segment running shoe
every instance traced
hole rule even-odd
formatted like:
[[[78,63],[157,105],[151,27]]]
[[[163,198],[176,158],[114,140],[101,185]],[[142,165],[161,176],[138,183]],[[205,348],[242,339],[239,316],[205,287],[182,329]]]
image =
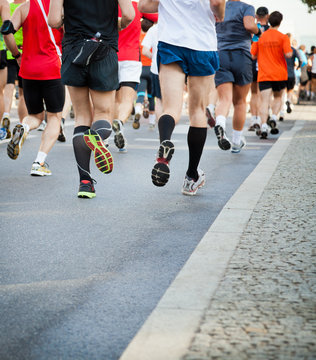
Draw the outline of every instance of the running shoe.
[[[47,121],[43,120],[37,129],[39,131],[44,131],[46,127],[46,122]]]
[[[48,167],[48,164],[46,163],[33,162],[31,170],[30,175],[35,176],[48,176],[52,175],[52,174]]]
[[[3,140],[7,138],[7,133],[5,128],[0,128],[0,140]]]
[[[269,122],[269,127],[270,125],[271,129],[270,131],[272,135],[275,135],[279,133],[279,129],[277,128],[277,124],[275,120],[273,119],[272,118]]]
[[[73,106],[71,104],[70,113],[69,111],[70,118],[74,119],[75,117]]]
[[[260,129],[260,125],[257,123],[255,123],[251,125],[250,126],[248,129],[248,131],[257,131],[255,130]]]
[[[269,128],[267,124],[262,124],[260,131],[257,132],[257,135],[260,136],[260,139],[266,139],[268,136]]]
[[[182,189],[182,194],[191,196],[195,195],[198,189],[204,186],[205,182],[205,175],[203,171],[204,170],[198,169],[198,173],[199,177],[198,177],[197,181],[193,181],[195,180],[191,178],[186,175],[184,181]]]
[[[241,139],[240,144],[236,144],[232,143],[231,152],[232,153],[240,153],[241,149],[246,146],[246,141],[243,139]]]
[[[64,133],[64,126],[65,120],[63,117],[61,120],[60,133],[57,139],[57,140],[61,142],[65,142],[66,140]]]
[[[133,123],[132,125],[134,129],[139,129],[140,125],[140,121],[141,115],[140,113],[136,113],[134,117]]]
[[[91,181],[87,180],[83,180],[81,181],[79,186],[78,197],[81,198],[92,198],[96,197],[95,190],[94,186],[95,180],[91,179]]]
[[[18,124],[14,127],[12,137],[7,147],[7,153],[10,158],[16,160],[19,154],[20,154],[21,148],[24,142],[27,135],[27,134],[23,125],[22,124]]]
[[[211,129],[212,128],[215,126],[216,122],[209,108],[207,106],[206,108],[206,112],[207,122]]]
[[[146,120],[149,116],[149,101],[147,100],[145,100],[143,106],[143,115],[145,119],[146,117]]]
[[[169,140],[164,140],[160,145],[156,162],[152,170],[151,176],[153,184],[160,187],[165,185],[168,182],[170,175],[169,163],[173,155],[174,151],[174,144]]]
[[[94,154],[95,163],[98,169],[103,173],[111,173],[113,169],[113,160],[112,156],[110,152],[97,132],[89,128],[84,134],[84,140],[86,144],[91,150]]]
[[[231,148],[231,144],[226,135],[225,131],[221,125],[216,125],[214,128],[215,134],[218,140],[218,146],[223,150],[228,150]]]
[[[5,128],[6,132],[6,138],[11,138],[10,124],[10,120],[7,116],[2,119],[2,127]]]
[[[291,113],[292,112],[291,103],[288,101],[286,101],[287,110],[286,108],[287,113]]]
[[[122,121],[118,120],[114,120],[112,126],[113,130],[115,133],[114,138],[114,142],[118,149],[123,149],[125,146],[125,141],[126,143],[124,136],[124,127]]]

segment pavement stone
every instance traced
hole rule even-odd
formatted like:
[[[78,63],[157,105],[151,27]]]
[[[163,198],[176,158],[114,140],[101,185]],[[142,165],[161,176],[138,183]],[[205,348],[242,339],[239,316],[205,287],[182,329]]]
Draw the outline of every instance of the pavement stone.
[[[183,360],[223,359],[228,360],[257,359],[316,359],[316,182],[316,108],[311,106],[301,107],[299,120],[305,120],[303,128],[295,135],[255,208],[223,277],[206,311],[189,349]]]

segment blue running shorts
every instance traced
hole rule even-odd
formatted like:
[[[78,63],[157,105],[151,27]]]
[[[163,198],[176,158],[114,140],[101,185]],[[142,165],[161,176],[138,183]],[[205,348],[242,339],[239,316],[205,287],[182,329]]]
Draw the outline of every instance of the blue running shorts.
[[[159,42],[158,45],[157,64],[159,69],[160,64],[164,64],[177,63],[182,69],[184,73],[188,76],[206,76],[213,75],[219,67],[219,61],[217,51],[198,51],[183,47],[173,45],[162,42]]]

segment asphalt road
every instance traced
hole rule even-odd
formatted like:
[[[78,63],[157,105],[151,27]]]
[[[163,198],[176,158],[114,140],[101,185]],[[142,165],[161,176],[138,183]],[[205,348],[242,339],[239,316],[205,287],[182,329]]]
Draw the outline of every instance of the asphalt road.
[[[194,197],[182,196],[181,189],[188,161],[186,138],[188,126],[187,116],[183,116],[181,123],[177,126],[173,138],[176,148],[171,164],[171,177],[164,189],[152,186],[150,175],[159,143],[157,130],[149,132],[147,124],[142,121],[139,131],[132,129],[131,123],[127,123],[125,132],[128,142],[128,154],[118,153],[111,137],[110,148],[114,157],[114,172],[108,175],[100,174],[92,162],[91,169],[96,182],[97,198],[90,200],[77,198],[78,178],[71,142],[73,120],[67,119],[66,133],[67,143],[56,143],[47,160],[53,173],[51,177],[40,178],[29,176],[31,165],[38,150],[41,132],[33,130],[23,146],[21,155],[14,161],[8,158],[6,151],[7,141],[0,142],[1,180],[0,221],[0,360],[29,359],[100,359],[113,360],[118,358],[146,319],[225,204],[274,143],[277,136],[264,141],[246,131],[247,148],[239,154],[233,154],[219,150],[213,130],[209,130],[205,149],[200,165],[206,174],[206,186]],[[283,132],[294,124],[288,121],[280,125]],[[228,136],[232,132],[228,121]]]

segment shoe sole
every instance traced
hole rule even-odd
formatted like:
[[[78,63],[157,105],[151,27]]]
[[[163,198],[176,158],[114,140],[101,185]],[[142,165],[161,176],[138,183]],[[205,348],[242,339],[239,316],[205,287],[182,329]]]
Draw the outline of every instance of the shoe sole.
[[[49,173],[35,171],[31,171],[30,174],[30,175],[35,176],[42,176],[40,177],[46,176],[50,176],[53,174]]]
[[[24,128],[21,124],[17,124],[13,130],[13,132],[12,137],[7,147],[7,153],[10,158],[14,160],[18,157],[20,153],[21,147],[23,143]]]
[[[218,140],[218,146],[221,148],[219,149],[225,150],[225,151],[230,149],[231,147],[231,143],[225,138],[224,137],[224,131],[222,127],[218,125],[217,127],[216,125],[214,129],[215,133],[215,134]]]
[[[65,134],[64,136],[62,125],[60,128],[60,133],[57,139],[59,142],[64,142],[66,141]]]
[[[270,120],[270,124],[269,124],[271,128],[271,131],[270,131],[272,135],[275,135],[279,133],[279,131],[276,126],[276,121],[274,120]]]
[[[171,161],[174,151],[174,145],[171,141],[167,140],[164,140],[160,145],[158,152],[158,161],[154,166],[152,170],[151,176],[153,184],[156,186],[160,187],[165,185],[168,181],[170,176],[170,169],[168,164],[166,163]],[[161,162],[159,162],[159,159],[161,159]]]
[[[114,138],[114,142],[118,149],[121,149],[125,147],[125,139],[121,131],[120,125],[118,122],[114,121],[112,125],[112,129],[113,129],[115,133]]]
[[[184,190],[182,190],[182,193],[183,195],[192,196],[196,195],[197,191],[205,185],[205,180],[203,180],[203,182],[194,190],[196,191],[191,192],[187,192]]]
[[[207,107],[206,110],[207,122],[210,127],[211,128],[215,127],[216,123],[215,120],[210,111]]]
[[[292,111],[292,110],[289,103],[285,104],[287,105],[287,111],[286,109],[287,113],[291,113]]]
[[[84,140],[86,144],[91,150],[94,154],[95,163],[97,167],[102,173],[107,174],[112,172],[113,168],[113,158],[111,153],[106,147],[103,142],[101,138],[95,130],[89,129],[84,134]]]
[[[260,139],[267,139],[268,136],[268,132],[266,131],[261,131],[260,135],[261,135]]]
[[[6,139],[11,138],[11,132],[9,128],[10,128],[10,119],[8,118],[3,118],[2,122],[3,126],[6,130],[6,131],[7,132]]]
[[[141,115],[139,114],[135,114],[134,120],[132,125],[134,129],[139,129],[140,127],[140,121]]]
[[[95,193],[85,192],[78,192],[78,198],[90,198],[88,199],[95,198],[96,196],[96,194]]]
[[[238,147],[240,148],[234,149],[232,146],[231,153],[235,154],[240,153],[243,148],[245,148],[246,144],[244,143],[243,142],[242,146]]]

